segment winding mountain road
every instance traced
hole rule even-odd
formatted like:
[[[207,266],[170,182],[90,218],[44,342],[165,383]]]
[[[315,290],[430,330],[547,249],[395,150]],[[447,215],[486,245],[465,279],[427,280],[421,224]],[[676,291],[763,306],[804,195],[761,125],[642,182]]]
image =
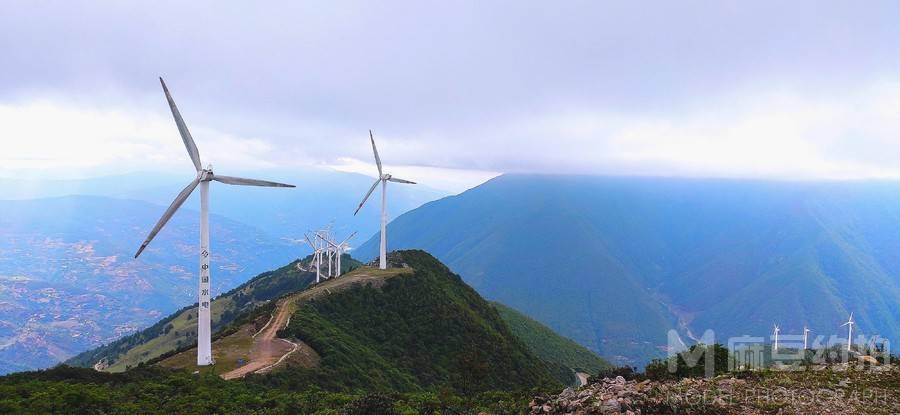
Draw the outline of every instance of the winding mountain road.
[[[280,301],[271,319],[260,331],[255,334],[250,354],[250,361],[246,364],[221,375],[222,378],[227,380],[239,378],[264,369],[269,370],[277,364],[281,362],[289,355],[304,347],[315,353],[309,346],[301,342],[299,344],[284,339],[276,338],[277,331],[286,326],[294,307],[284,307],[289,298]]]
[[[279,301],[272,316],[265,326],[253,335],[249,361],[245,364],[221,375],[226,380],[241,378],[251,373],[264,373],[270,371],[297,352],[304,363],[312,367],[317,364],[319,357],[315,350],[306,344],[300,341],[295,342],[277,337],[277,332],[289,323],[290,317],[300,304],[323,295],[328,295],[351,287],[357,284],[370,283],[379,287],[388,278],[406,273],[412,273],[411,269],[405,268],[386,270],[377,270],[365,267],[340,277],[327,280],[313,287],[285,298]]]

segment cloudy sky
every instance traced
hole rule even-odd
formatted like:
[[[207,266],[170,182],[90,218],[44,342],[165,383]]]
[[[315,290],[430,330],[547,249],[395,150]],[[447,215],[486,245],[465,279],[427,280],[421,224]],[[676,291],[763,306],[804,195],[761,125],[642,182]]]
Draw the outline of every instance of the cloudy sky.
[[[780,178],[900,178],[900,2],[566,1],[515,1],[307,2],[268,2],[263,6],[242,2],[146,2],[142,8],[126,2],[0,1],[0,175],[83,176],[158,169],[191,169],[156,78],[164,76],[207,162],[246,169],[316,165],[372,174],[367,129],[374,129],[384,161],[398,173],[456,191],[500,172],[538,172]]]

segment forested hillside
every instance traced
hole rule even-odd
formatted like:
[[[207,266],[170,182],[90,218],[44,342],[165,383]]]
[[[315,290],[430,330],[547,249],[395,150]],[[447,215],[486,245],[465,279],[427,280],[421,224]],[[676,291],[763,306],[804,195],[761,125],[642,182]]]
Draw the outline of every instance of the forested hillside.
[[[382,284],[369,284],[315,299],[301,306],[292,316],[289,325],[280,333],[280,337],[295,338],[311,346],[322,357],[318,367],[281,370],[267,376],[265,381],[278,386],[312,384],[335,391],[367,390],[408,392],[446,387],[468,394],[490,390],[521,390],[558,383],[545,363],[531,352],[509,329],[494,307],[483,299],[445,266],[427,253],[420,251],[391,252],[390,261],[412,268],[410,274],[385,279]]]
[[[591,375],[595,375],[601,371],[612,367],[609,363],[601,358],[591,351],[571,340],[556,333],[544,325],[505,305],[495,302],[493,304],[510,329],[533,353],[546,362],[559,373],[557,377],[565,383],[571,385],[577,383],[575,373],[580,372]]]
[[[504,175],[462,194],[431,202],[391,221],[388,231],[390,249],[426,249],[465,277],[480,294],[523,311],[558,332],[616,362],[642,366],[650,357],[664,354],[668,329],[676,329],[686,341],[712,328],[721,342],[734,335],[767,336],[774,321],[782,327],[782,333],[800,334],[804,324],[826,339],[844,332],[839,327],[853,311],[861,334],[897,338],[900,331],[900,182],[787,182],[736,180],[530,175]],[[377,235],[355,252],[360,257],[373,257],[377,251]]]

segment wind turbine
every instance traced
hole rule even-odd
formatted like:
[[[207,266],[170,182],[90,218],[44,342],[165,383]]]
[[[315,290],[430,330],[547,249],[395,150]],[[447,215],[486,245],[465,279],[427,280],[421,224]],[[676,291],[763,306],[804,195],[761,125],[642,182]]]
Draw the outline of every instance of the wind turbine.
[[[334,236],[330,231],[326,235],[327,239],[326,240],[330,246],[327,247],[328,251],[329,259],[329,278],[333,277],[337,275],[336,258],[336,247],[332,245],[334,245]]]
[[[321,251],[320,247],[310,239],[308,235],[304,234],[304,237],[307,243],[313,250],[313,260],[316,266],[316,283],[319,283],[321,279],[320,269],[320,265]]]
[[[342,272],[341,261],[342,254],[349,248],[349,240],[353,238],[357,233],[356,231],[352,232],[347,238],[339,244],[337,248],[338,252],[337,262],[338,276],[340,276]]]
[[[809,330],[805,325],[803,329],[804,345],[804,350],[807,350],[808,348],[808,333],[812,330]]]
[[[209,183],[214,180],[222,183],[234,185],[274,187],[295,187],[292,185],[260,180],[218,175],[214,174],[211,165],[204,169],[201,164],[198,149],[164,81],[160,78],[161,84],[178,129],[189,156],[196,170],[196,176],[177,196],[151,231],[133,257],[137,258],[190,195],[199,184],[200,190],[200,274],[198,308],[198,337],[197,360],[198,367],[213,364],[211,349],[210,302],[210,277],[209,262],[210,258],[209,243]]]
[[[417,184],[414,182],[397,178],[383,172],[382,165],[374,140],[373,133],[369,130],[371,142],[379,176],[364,197],[354,213],[354,217],[363,206],[378,184],[382,183],[382,202],[381,221],[379,265],[380,269],[387,269],[386,254],[386,225],[387,221],[386,202],[386,195],[387,181],[406,184]]]
[[[852,319],[853,315],[852,311],[847,322],[841,325],[842,326],[849,326],[848,329],[848,344],[847,348],[848,352],[851,351],[852,339],[852,331],[853,325],[854,323]]]
[[[339,244],[334,243],[332,240],[322,239],[329,244],[336,254],[336,276],[340,276],[342,272],[341,263],[341,256],[349,246],[347,242],[356,235],[355,231],[351,234],[343,241]]]
[[[334,261],[334,254],[332,246],[333,244],[333,237],[330,230],[331,226],[329,226],[319,231],[315,232],[315,238],[322,248],[324,253],[327,264],[327,271],[326,276],[329,278],[334,275],[332,265]]]
[[[328,277],[332,277],[332,266],[331,266],[333,258],[333,246],[334,244],[330,237],[328,233],[323,230],[315,233],[316,240],[323,246],[327,263],[328,270],[326,274]]]
[[[774,326],[774,352],[777,353],[778,351],[778,335],[780,331],[780,329],[776,323]]]

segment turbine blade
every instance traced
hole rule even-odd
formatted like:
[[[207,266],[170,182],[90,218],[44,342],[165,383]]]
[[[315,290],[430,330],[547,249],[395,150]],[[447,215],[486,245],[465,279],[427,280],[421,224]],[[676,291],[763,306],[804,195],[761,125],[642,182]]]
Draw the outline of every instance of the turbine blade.
[[[352,233],[341,242],[340,245],[342,245],[344,244],[354,237],[357,233],[355,230],[353,233]]]
[[[358,207],[354,213],[354,217],[362,207],[372,193],[381,180],[379,177],[373,184],[365,196],[360,203]]]
[[[187,151],[197,171],[203,170],[202,168],[198,149],[169,91],[163,79],[160,77],[160,81],[178,129]]]
[[[383,176],[382,169],[382,164],[375,144],[373,135],[372,130],[369,130],[371,143],[372,143],[373,151],[376,163],[379,173],[379,177]]]
[[[227,176],[222,176],[213,174],[212,180],[218,181],[226,184],[233,185],[253,186],[270,187],[283,187],[294,188],[294,185],[293,185],[261,180]]]
[[[386,180],[393,182],[407,184],[416,184],[416,182],[410,181],[404,179],[400,179],[393,176]]]
[[[151,231],[134,256],[136,259],[144,250],[161,229],[169,220],[197,186],[200,182],[200,177],[196,178],[181,191],[164,213],[153,229]]]
[[[317,237],[328,244],[334,247],[337,247],[337,245],[333,243],[333,242],[318,234],[316,234]]]

